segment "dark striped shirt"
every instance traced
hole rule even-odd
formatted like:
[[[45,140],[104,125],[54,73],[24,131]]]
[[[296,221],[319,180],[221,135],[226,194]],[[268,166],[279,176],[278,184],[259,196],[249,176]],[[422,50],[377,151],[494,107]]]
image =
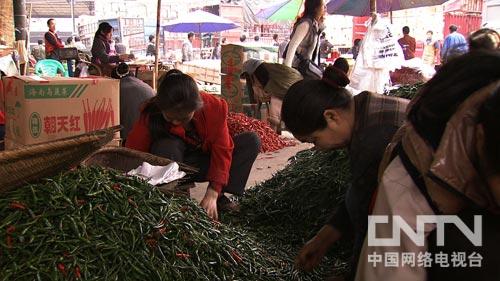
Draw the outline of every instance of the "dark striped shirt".
[[[378,168],[383,156],[386,147],[390,142],[394,134],[406,119],[406,108],[408,104],[407,100],[367,92],[363,92],[354,97],[355,107],[355,125],[349,148],[350,165],[352,177],[351,184],[346,193],[344,203],[339,206],[333,214],[329,222],[342,233],[342,237],[354,237],[353,252],[353,264],[352,269],[355,273],[357,262],[366,232],[367,226],[369,206],[373,192],[377,186]]]

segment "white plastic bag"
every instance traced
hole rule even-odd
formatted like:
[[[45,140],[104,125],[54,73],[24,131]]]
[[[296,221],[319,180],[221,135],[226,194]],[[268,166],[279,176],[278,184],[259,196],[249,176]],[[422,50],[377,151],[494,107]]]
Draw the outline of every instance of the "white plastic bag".
[[[137,168],[130,171],[126,174],[137,176],[147,180],[149,184],[154,185],[165,184],[176,180],[185,177],[186,173],[182,171],[179,171],[179,165],[175,162],[172,163],[166,166],[154,166],[144,161],[143,164]]]
[[[384,88],[390,81],[390,77],[389,72],[401,67],[404,60],[404,55],[392,31],[392,27],[389,20],[377,17],[375,24],[371,25],[371,20],[367,23],[368,29],[361,44],[359,53],[353,70],[350,77],[351,82],[349,86],[360,91],[365,90],[378,93],[384,93]]]
[[[86,63],[80,62],[82,63],[78,63],[77,68],[81,69],[80,70],[80,73],[79,77],[88,77],[89,75],[88,69],[89,69],[88,65]]]

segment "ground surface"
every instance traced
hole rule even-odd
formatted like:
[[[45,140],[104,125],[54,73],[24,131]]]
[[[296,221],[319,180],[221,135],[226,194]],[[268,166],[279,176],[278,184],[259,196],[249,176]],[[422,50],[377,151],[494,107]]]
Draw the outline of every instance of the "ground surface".
[[[259,154],[253,166],[246,186],[249,188],[272,177],[274,173],[282,169],[286,166],[288,159],[300,151],[312,147],[312,145],[310,144],[299,143],[298,145],[291,147],[287,147],[278,151],[269,153],[263,153]],[[191,197],[198,201],[201,201],[206,191],[207,183],[197,183],[195,188],[191,189]]]

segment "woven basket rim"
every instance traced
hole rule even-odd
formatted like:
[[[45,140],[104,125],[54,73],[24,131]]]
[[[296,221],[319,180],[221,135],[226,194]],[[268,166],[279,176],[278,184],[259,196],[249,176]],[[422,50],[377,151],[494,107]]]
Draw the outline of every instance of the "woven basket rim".
[[[32,155],[35,155],[55,153],[69,147],[79,145],[86,144],[94,142],[96,147],[99,147],[107,143],[112,140],[114,133],[120,130],[121,126],[116,126],[105,129],[91,132],[70,137],[47,142],[24,146],[19,148],[0,152],[0,163],[5,163],[7,164],[12,161],[28,157]]]
[[[94,153],[82,162],[83,165],[90,165],[92,158],[98,155],[112,153],[131,157],[135,157],[139,158],[144,159],[144,162],[159,163],[163,165],[167,165],[176,161],[171,160],[167,158],[160,157],[152,154],[124,147],[103,147]],[[197,168],[190,166],[186,164],[177,162],[179,166],[183,171],[192,173],[196,173],[199,171]]]

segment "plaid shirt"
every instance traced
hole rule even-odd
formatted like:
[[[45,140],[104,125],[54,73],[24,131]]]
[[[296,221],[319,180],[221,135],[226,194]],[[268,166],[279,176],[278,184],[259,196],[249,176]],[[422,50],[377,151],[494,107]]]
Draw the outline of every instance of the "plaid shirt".
[[[328,223],[332,225],[340,231],[344,237],[354,237],[353,254],[353,271],[355,272],[358,257],[366,234],[368,210],[373,192],[377,186],[378,168],[383,156],[386,147],[390,142],[394,134],[406,119],[406,108],[408,104],[407,100],[367,92],[363,92],[354,97],[355,107],[355,125],[349,148],[350,165],[352,177],[351,186],[346,192],[344,204],[339,205]]]

